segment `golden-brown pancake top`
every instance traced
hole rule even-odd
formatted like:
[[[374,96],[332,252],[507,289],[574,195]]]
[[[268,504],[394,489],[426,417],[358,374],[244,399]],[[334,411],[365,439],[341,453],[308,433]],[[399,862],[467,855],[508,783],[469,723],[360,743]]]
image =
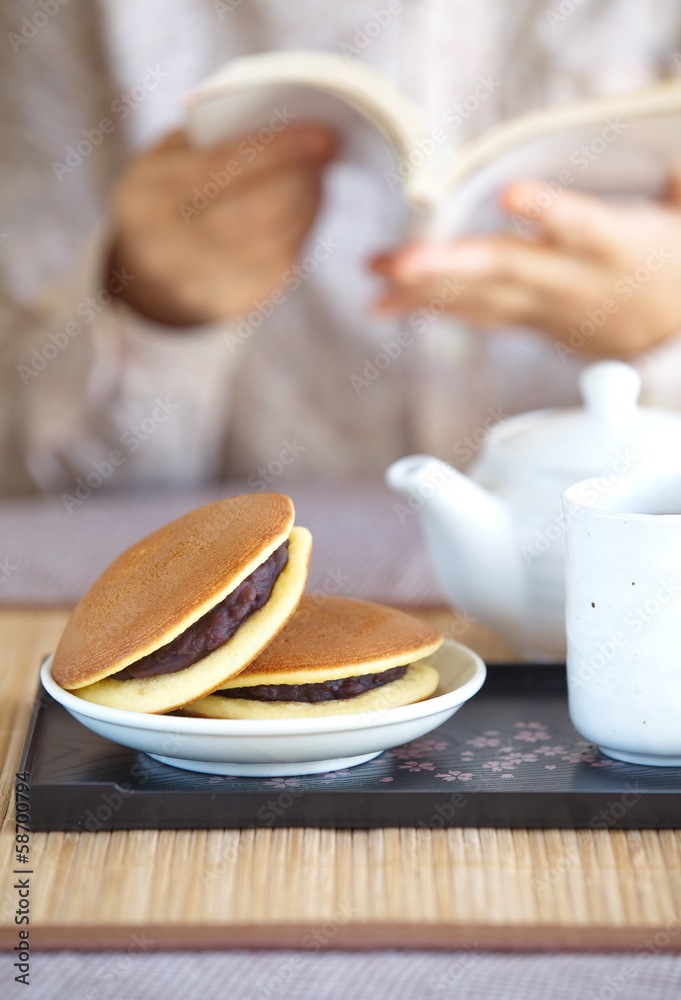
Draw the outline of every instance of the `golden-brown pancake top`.
[[[444,641],[441,633],[418,619],[387,606],[352,599],[322,595],[305,595],[285,627],[243,671],[223,685],[222,689],[260,684],[314,683],[339,677],[361,675],[416,661],[434,653]]]
[[[194,509],[126,549],[98,578],[72,612],[56,651],[52,671],[56,681],[66,687],[106,677],[172,640],[231,592],[289,536],[294,520],[294,505],[287,496],[264,492],[225,499]]]

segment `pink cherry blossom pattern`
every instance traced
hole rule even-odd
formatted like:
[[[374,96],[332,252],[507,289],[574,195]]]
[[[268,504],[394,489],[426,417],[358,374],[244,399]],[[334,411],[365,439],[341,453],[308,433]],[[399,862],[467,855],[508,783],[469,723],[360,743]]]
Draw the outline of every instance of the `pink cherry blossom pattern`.
[[[472,739],[466,740],[466,744],[475,747],[477,750],[485,747],[498,747],[501,741],[498,737],[490,737],[483,734]]]
[[[550,737],[547,728],[544,724],[536,722],[525,723],[521,722],[515,722],[515,728],[520,730],[514,734],[513,739],[534,743],[540,740],[548,740]]]
[[[275,777],[264,783],[272,787],[278,789],[283,789],[293,787],[297,787],[301,785],[300,779],[296,778]]]
[[[321,784],[331,784],[338,777],[344,776],[348,774],[348,768],[344,769],[340,769],[336,771],[328,772],[322,775]]]
[[[445,773],[436,774],[435,777],[440,778],[446,781],[453,781],[457,780],[465,782],[471,780],[473,776],[473,772],[463,772],[456,770],[450,770]]]
[[[513,763],[515,765],[524,762],[536,762],[538,758],[536,753],[533,753],[514,751],[505,748],[501,752],[505,755],[500,759],[504,761]]]
[[[568,763],[593,763],[597,758],[597,752],[594,746],[588,746],[582,750],[577,749],[563,754],[560,759]]]
[[[425,770],[433,770],[435,766],[432,762],[428,761],[408,760],[398,766],[401,769],[407,770],[410,772],[419,772]]]
[[[390,755],[402,759],[414,759],[430,755],[435,752],[439,752],[446,749],[450,745],[449,741],[421,738],[389,751]]]

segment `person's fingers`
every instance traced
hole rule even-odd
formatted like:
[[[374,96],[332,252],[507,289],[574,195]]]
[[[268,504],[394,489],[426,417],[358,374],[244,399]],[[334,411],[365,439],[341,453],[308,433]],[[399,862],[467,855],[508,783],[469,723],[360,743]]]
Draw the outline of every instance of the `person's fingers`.
[[[420,284],[429,276],[456,272],[460,267],[466,267],[466,253],[459,253],[459,243],[431,243],[415,241],[391,253],[385,253],[374,256],[369,262],[369,269],[385,278],[396,286],[405,288]]]
[[[204,317],[196,289],[200,286],[205,291],[217,283],[227,293],[242,302],[246,284],[257,286],[261,270],[271,267],[282,272],[295,257],[314,220],[319,203],[321,186],[318,170],[287,170],[272,177],[262,188],[270,194],[259,199],[254,191],[221,203],[218,198],[199,213],[182,219],[174,202],[152,208],[147,198],[135,198],[136,210],[130,210],[125,245],[135,248],[131,259],[143,262],[145,271],[152,281],[163,283],[171,275],[175,295],[180,298],[185,311]],[[190,301],[185,301],[187,287],[195,289],[187,294]],[[234,288],[231,275],[238,279]]]
[[[232,187],[251,183],[262,175],[271,171],[284,169],[295,164],[315,163],[322,164],[333,158],[337,148],[337,138],[329,128],[316,123],[302,123],[287,126],[278,133],[270,132],[271,138],[266,141],[258,138],[257,129],[252,136],[246,136],[230,144],[205,151],[204,159],[211,169],[225,169],[231,164],[230,183]]]
[[[530,244],[509,235],[465,240],[449,245],[414,244],[395,255],[383,255],[374,261],[374,269],[389,280],[388,292],[377,302],[378,312],[409,312],[418,308],[428,309],[430,303],[444,303],[448,312],[484,325],[497,324],[530,325],[550,333],[564,329],[566,318],[574,314],[580,317],[582,302],[601,302],[607,293],[602,269],[551,246]],[[442,295],[446,281],[457,283],[456,294]]]
[[[408,290],[429,281],[434,285],[448,277],[455,277],[465,284],[521,284],[544,294],[571,295],[577,281],[580,288],[594,283],[594,268],[551,246],[534,244],[512,236],[498,236],[469,238],[446,244],[413,243],[394,255],[383,255],[372,262],[373,270],[387,278],[395,291]]]
[[[377,274],[387,277],[391,277],[393,269],[393,259],[396,254],[382,253],[370,258],[367,263],[370,270]]]
[[[180,150],[189,150],[191,147],[184,129],[177,129],[168,133],[150,149],[147,153],[151,152],[156,153]]]
[[[218,270],[224,268],[234,271],[246,270],[256,272],[278,257],[287,258],[295,254],[305,238],[314,220],[317,206],[309,204],[300,206],[294,214],[288,213],[271,219],[267,227],[256,231],[245,230],[240,233],[231,232],[228,238],[214,229],[202,231],[197,235],[198,246],[211,258],[206,263]]]
[[[197,219],[204,229],[216,232],[216,239],[222,238],[227,243],[250,233],[259,239],[262,232],[279,226],[282,221],[303,211],[306,215],[311,206],[315,211],[320,199],[321,181],[318,171],[312,169],[290,168],[280,172],[272,173],[256,188],[239,189],[222,198],[216,198]]]
[[[295,190],[300,197],[286,201],[278,199],[265,216],[239,229],[235,228],[232,217],[218,215],[211,225],[197,227],[193,240],[197,255],[202,256],[202,268],[215,282],[220,282],[222,272],[228,271],[233,275],[243,275],[247,280],[274,266],[280,260],[282,272],[289,266],[289,261],[294,259],[314,220],[318,204],[313,183],[299,177]],[[242,223],[249,218],[247,214],[240,217]]]
[[[602,258],[611,256],[618,239],[617,213],[602,200],[591,195],[563,188],[555,192],[539,181],[527,181],[514,182],[502,194],[502,205],[509,214],[520,215],[537,225],[547,238],[560,247],[581,255]]]
[[[420,284],[429,277],[436,279],[454,275],[461,276],[472,275],[507,276],[510,253],[509,238],[496,236],[467,238],[448,243],[413,242],[391,254],[384,254],[373,258],[370,264],[372,270],[386,278],[397,287],[407,288]]]
[[[254,129],[252,134],[245,133],[207,148],[193,146],[185,132],[181,128],[170,132],[143,155],[180,151],[190,153],[207,161],[217,161],[216,166],[234,156],[244,170],[251,167],[258,169],[262,163],[264,168],[295,160],[306,159],[326,159],[332,156],[337,146],[337,137],[331,129],[321,123],[311,122],[284,124],[279,132],[268,129]]]
[[[540,298],[536,292],[524,286],[495,283],[488,283],[485,287],[471,286],[465,288],[447,303],[447,313],[483,325],[535,325],[540,309]],[[441,300],[436,286],[425,290],[423,296],[416,297],[408,294],[389,294],[379,299],[375,306],[377,313],[409,313],[419,309],[428,311],[430,306]],[[433,312],[433,316],[442,315],[439,309]]]
[[[126,188],[132,183],[135,189],[155,203],[162,199],[174,204],[193,205],[198,193],[206,197],[205,188],[215,191],[211,198],[221,200],[238,190],[243,191],[259,184],[270,173],[290,168],[315,166],[320,170],[333,156],[337,145],[335,135],[324,126],[311,123],[288,126],[279,133],[274,133],[268,142],[261,142],[255,134],[208,149],[192,147],[183,132],[177,131],[169,134],[157,145],[138,156],[128,171]]]
[[[677,207],[681,207],[681,163],[677,163],[671,173],[667,184],[667,188],[665,194],[665,200]]]

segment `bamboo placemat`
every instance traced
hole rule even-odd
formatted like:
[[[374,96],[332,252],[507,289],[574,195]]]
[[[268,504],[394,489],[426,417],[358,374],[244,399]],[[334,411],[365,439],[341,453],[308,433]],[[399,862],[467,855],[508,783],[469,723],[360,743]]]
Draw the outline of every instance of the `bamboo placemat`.
[[[35,833],[31,835],[31,945],[39,947],[97,948],[228,947],[398,947],[639,949],[656,951],[681,949],[681,833],[676,831],[450,829],[430,831],[403,828],[365,831],[294,829],[230,831],[139,831],[104,833]],[[35,693],[40,657],[54,647],[67,613],[60,610],[0,611],[0,641],[5,660],[0,676],[0,740],[4,765],[0,787],[2,879],[0,883],[0,945],[12,947],[17,941],[12,786]],[[444,611],[417,611],[493,660],[510,659],[510,651],[487,632]]]

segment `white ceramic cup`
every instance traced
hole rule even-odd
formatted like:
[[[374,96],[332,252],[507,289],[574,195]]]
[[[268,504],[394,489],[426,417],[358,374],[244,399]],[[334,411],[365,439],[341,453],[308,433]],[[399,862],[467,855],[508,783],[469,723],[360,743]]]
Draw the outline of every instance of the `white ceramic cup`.
[[[567,667],[570,715],[577,730],[608,756],[636,764],[681,766],[681,475],[626,475],[585,480],[567,489],[562,496],[567,555],[566,588]]]

